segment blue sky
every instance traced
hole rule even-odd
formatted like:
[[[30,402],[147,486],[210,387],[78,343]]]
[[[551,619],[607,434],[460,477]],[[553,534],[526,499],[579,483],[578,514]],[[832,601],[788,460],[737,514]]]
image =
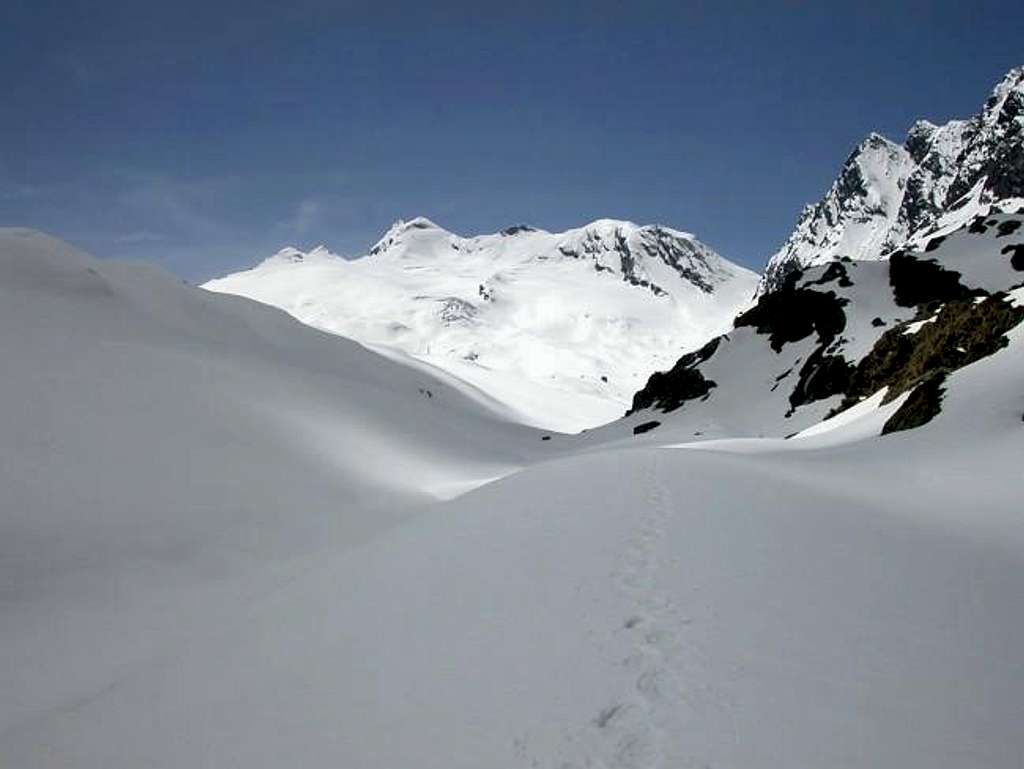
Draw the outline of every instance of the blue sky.
[[[394,219],[422,214],[461,234],[489,232],[520,222],[557,230],[605,216],[666,224],[694,232],[727,257],[758,268],[790,231],[803,204],[822,195],[851,147],[872,129],[899,140],[918,116],[938,122],[975,113],[1004,71],[1024,62],[1024,13],[1019,2],[846,3],[774,2],[347,2],[321,0],[202,2],[4,0],[0,22],[0,224],[35,227],[66,238],[98,255],[150,259],[185,278],[197,281],[249,265],[288,243],[309,247],[322,242],[341,253],[362,254]]]

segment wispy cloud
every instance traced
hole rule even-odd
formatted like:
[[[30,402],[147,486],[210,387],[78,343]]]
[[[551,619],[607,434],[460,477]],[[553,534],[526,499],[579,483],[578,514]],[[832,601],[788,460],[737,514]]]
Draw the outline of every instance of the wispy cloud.
[[[14,201],[29,200],[37,197],[43,193],[43,189],[37,185],[17,183],[0,180],[0,201]]]
[[[325,207],[322,200],[315,198],[306,198],[297,205],[291,221],[290,227],[298,237],[306,237],[310,231],[321,224]]]
[[[233,231],[216,212],[222,205],[223,198],[232,193],[233,179],[180,180],[163,177],[152,177],[138,180],[127,188],[118,202],[147,225],[157,225],[158,230],[173,232],[177,237],[192,241],[221,242],[232,237]]]

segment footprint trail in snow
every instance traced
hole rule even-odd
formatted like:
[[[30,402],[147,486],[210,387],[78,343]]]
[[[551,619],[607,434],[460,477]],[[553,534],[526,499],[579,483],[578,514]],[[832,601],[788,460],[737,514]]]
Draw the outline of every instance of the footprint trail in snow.
[[[663,479],[664,456],[659,452],[652,459],[645,477],[646,503],[635,532],[627,544],[619,567],[614,576],[616,585],[629,599],[631,611],[620,629],[629,635],[631,650],[624,663],[631,673],[632,689],[623,693],[621,701],[610,705],[595,718],[594,725],[600,730],[603,743],[603,760],[596,765],[616,769],[652,769],[666,765],[666,735],[671,726],[672,714],[678,713],[678,703],[683,697],[680,681],[671,663],[680,650],[671,598],[658,585],[659,552],[672,512],[671,494]]]

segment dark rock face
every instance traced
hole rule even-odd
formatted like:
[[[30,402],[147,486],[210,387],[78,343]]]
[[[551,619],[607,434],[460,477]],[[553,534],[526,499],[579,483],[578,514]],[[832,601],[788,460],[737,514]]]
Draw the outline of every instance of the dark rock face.
[[[722,339],[719,337],[712,340],[699,350],[681,357],[670,371],[653,373],[644,388],[634,394],[631,408],[626,412],[626,416],[647,408],[655,408],[667,413],[678,409],[688,401],[705,398],[716,385],[715,381],[707,380],[697,367],[707,360],[716,352]]]
[[[619,270],[623,280],[635,286],[646,288],[657,296],[668,295],[663,287],[645,277],[641,264],[648,260],[657,260],[669,266],[683,278],[705,293],[714,293],[713,277],[717,272],[710,259],[710,252],[699,243],[658,226],[639,228],[632,243],[623,229],[616,228],[610,238],[598,231],[588,231],[578,247],[559,247],[560,254],[574,259],[591,258],[594,262],[595,270],[599,272],[614,272],[612,268],[599,262],[600,255],[612,253],[617,257]]]
[[[657,296],[665,295],[665,291],[659,286],[639,276],[637,269],[637,261],[629,247],[625,237],[621,231],[617,231],[615,237],[615,249],[619,255],[623,279],[633,285],[648,288]]]
[[[908,133],[904,146],[911,156],[914,161],[919,164],[924,161],[931,148],[932,141],[938,126],[922,121],[915,124]]]
[[[1008,237],[1021,228],[1021,221],[1018,219],[1010,219],[1000,222],[997,228],[996,238]]]
[[[971,120],[965,135],[966,140],[956,160],[957,174],[949,187],[945,203],[947,207],[965,195],[984,178],[984,190],[995,200],[1024,195],[1024,111],[1024,67],[1014,70],[1000,83],[980,114]]]
[[[536,229],[528,225],[520,224],[511,226],[500,231],[500,235],[507,237],[514,236],[523,233],[532,232]]]
[[[706,277],[713,271],[706,255],[692,242],[675,237],[661,227],[652,227],[642,233],[640,247],[649,256],[657,258],[672,268],[684,278],[706,293],[712,293],[714,287]]]
[[[1010,255],[1011,259],[1011,266],[1018,271],[1024,271],[1024,243],[1005,246],[1001,249],[1001,253],[1005,255]]]
[[[784,286],[774,293],[761,296],[756,306],[735,320],[735,326],[754,326],[759,334],[768,334],[771,348],[778,353],[785,344],[802,340],[816,333],[818,346],[809,354],[800,369],[797,382],[789,397],[790,408],[789,415],[800,406],[844,393],[853,367],[843,356],[829,353],[829,349],[846,327],[845,307],[847,300],[839,297],[832,291],[815,290],[809,287],[837,282],[840,287],[852,287],[846,267],[841,261],[829,263],[819,278],[796,288],[802,272],[791,272]]]
[[[845,393],[855,367],[840,355],[826,355],[824,347],[818,347],[807,359],[801,368],[798,381],[789,397],[790,415],[799,406]]]
[[[775,292],[784,286],[794,273],[798,274],[802,273],[802,268],[798,265],[796,261],[785,261],[777,263],[774,267],[770,263],[767,270],[762,277],[759,289],[761,293],[766,295]]]
[[[997,198],[1020,197],[1024,196],[1024,150],[1019,132],[1014,138],[1014,142],[1000,148],[990,164],[986,188]]]
[[[826,346],[842,332],[846,325],[846,317],[843,310],[846,300],[839,297],[832,291],[820,291],[804,287],[796,288],[796,284],[803,273],[793,271],[781,289],[770,294],[763,295],[755,306],[738,317],[734,323],[737,328],[747,326],[754,327],[759,334],[767,334],[773,351],[779,352],[785,344],[802,340],[816,332],[820,344]]]
[[[808,282],[807,285],[824,285],[833,282],[837,282],[839,287],[852,287],[853,283],[849,278],[848,272],[844,264],[839,261],[829,263],[821,277],[814,281]]]
[[[636,425],[633,429],[633,435],[639,435],[648,432],[658,427],[661,423],[653,420]]]
[[[848,157],[844,164],[838,180],[837,191],[841,200],[848,200],[866,196],[868,191],[863,174],[859,166],[856,162],[857,156],[867,148],[878,148],[882,140],[881,137],[871,136],[866,140],[865,144],[853,151]],[[830,211],[824,211],[826,222],[831,225],[837,223]]]
[[[972,220],[968,230],[972,234],[981,235],[987,232],[988,227],[985,216],[975,216]]]
[[[897,304],[904,307],[913,307],[935,302],[944,302],[976,295],[983,292],[967,288],[960,281],[960,274],[942,267],[934,261],[919,258],[903,250],[899,250],[890,254],[890,281]]]

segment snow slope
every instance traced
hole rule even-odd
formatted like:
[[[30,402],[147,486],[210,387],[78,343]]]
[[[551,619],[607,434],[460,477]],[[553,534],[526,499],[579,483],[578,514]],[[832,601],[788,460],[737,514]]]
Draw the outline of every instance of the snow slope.
[[[427,374],[383,359],[352,342],[311,329],[275,309],[193,288],[149,267],[96,260],[53,238],[25,230],[0,229],[0,459],[0,725],[0,732],[103,687],[184,632],[182,612],[201,591],[326,550],[352,546],[406,519],[410,505],[448,497],[514,470],[543,448],[534,431],[498,419],[476,400]],[[46,766],[49,759],[11,761],[6,738],[0,736],[0,766]]]
[[[206,283],[206,289],[246,296],[279,307],[317,328],[350,337],[372,348],[426,362],[474,386],[506,406],[524,422],[570,433],[618,418],[650,373],[729,327],[733,316],[749,302],[758,277],[722,258],[688,234],[661,227],[640,227],[629,222],[602,220],[559,234],[522,227],[473,238],[458,237],[423,218],[397,223],[365,256],[351,261],[335,256],[322,247],[307,253],[287,248],[254,268]]]
[[[148,266],[96,260],[57,240],[30,231],[0,230],[0,263],[5,360],[19,362],[5,371],[3,407],[8,431],[18,435],[18,450],[4,461],[11,489],[30,500],[48,469],[42,463],[57,454],[79,476],[65,490],[70,497],[107,509],[135,506],[138,486],[145,484],[150,499],[176,499],[179,473],[213,506],[227,497],[257,500],[276,493],[276,474],[319,469],[332,481],[320,491],[335,492],[345,484],[353,501],[376,497],[381,491],[420,495],[423,489],[464,479],[466,460],[480,459],[481,473],[518,462],[516,445],[533,432],[495,417],[486,406],[427,373],[387,361],[354,343],[311,330],[276,310],[187,286]],[[105,489],[102,496],[88,476],[115,467],[125,474],[124,488]],[[245,479],[224,479],[215,457],[237,451],[230,463],[248,468]],[[134,442],[147,438],[145,455],[138,455]]]
[[[770,291],[781,286],[788,271],[823,264],[842,256],[856,259],[881,258],[908,239],[941,226],[954,229],[999,202],[1003,211],[1013,211],[1024,202],[1024,67],[1012,69],[994,89],[979,114],[968,120],[954,120],[940,127],[923,120],[913,126],[901,146],[873,133],[850,154],[838,177],[821,201],[805,208],[793,233],[779,251],[770,257],[758,292]]]
[[[1019,639],[1024,629],[1024,526],[1019,518],[1021,433],[1019,383],[1024,377],[1024,342],[1018,334],[1012,347],[955,375],[949,410],[920,431],[809,452],[779,441],[763,441],[760,448],[619,449],[565,456],[437,506],[365,544],[304,563],[303,568],[196,598],[178,617],[183,627],[157,658],[123,666],[83,691],[46,674],[47,652],[4,661],[39,685],[46,680],[57,704],[2,723],[0,752],[13,767],[319,767],[456,769],[542,767],[906,767],[963,766],[1014,769],[1023,750],[1024,670]],[[61,628],[80,640],[80,626]]]
[[[685,430],[659,430],[624,441],[612,431],[550,438],[495,417],[484,399],[252,302],[193,289],[148,268],[97,261],[37,232],[0,231],[0,586],[0,765],[22,768],[259,767],[458,769],[544,767],[936,767],[1016,768],[1022,753],[1024,542],[1022,496],[1024,337],[1016,327],[1007,347],[949,375],[942,413],[918,430],[878,438],[877,404],[867,400],[828,426],[793,439],[725,440],[673,447]],[[965,280],[1002,282],[1008,275],[951,235],[932,251],[959,260]],[[1002,245],[998,219],[973,241]],[[876,278],[883,262],[852,267]]]

